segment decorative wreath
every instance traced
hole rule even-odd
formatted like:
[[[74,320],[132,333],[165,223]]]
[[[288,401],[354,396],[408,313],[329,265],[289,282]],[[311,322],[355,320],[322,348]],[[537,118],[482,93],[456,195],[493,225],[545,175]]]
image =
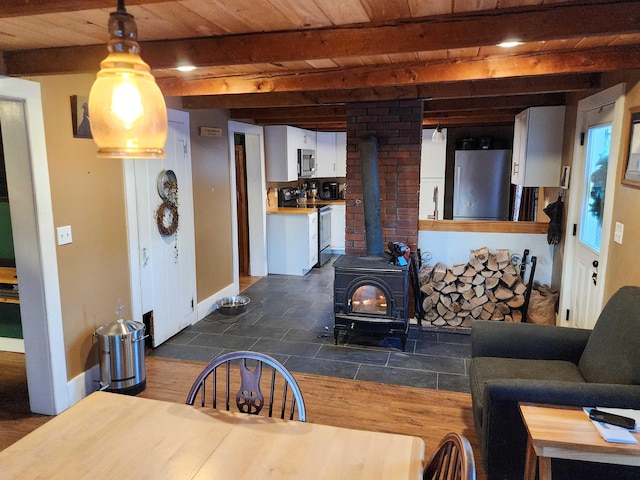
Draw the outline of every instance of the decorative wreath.
[[[179,222],[178,205],[169,200],[166,200],[160,204],[156,212],[156,220],[159,233],[163,236],[170,236],[177,232]]]

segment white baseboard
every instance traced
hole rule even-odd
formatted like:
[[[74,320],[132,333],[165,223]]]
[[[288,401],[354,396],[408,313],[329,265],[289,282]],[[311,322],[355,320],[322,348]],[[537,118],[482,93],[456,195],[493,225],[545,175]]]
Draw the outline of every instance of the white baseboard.
[[[89,394],[100,389],[100,366],[98,364],[83,372],[75,377],[67,383],[67,386],[69,398],[69,406],[71,406],[83,399]]]
[[[239,286],[235,284],[230,284],[230,285],[212,295],[206,299],[198,303],[197,308],[197,321],[202,319],[211,313],[216,310],[216,302],[224,297],[237,295],[239,292]]]

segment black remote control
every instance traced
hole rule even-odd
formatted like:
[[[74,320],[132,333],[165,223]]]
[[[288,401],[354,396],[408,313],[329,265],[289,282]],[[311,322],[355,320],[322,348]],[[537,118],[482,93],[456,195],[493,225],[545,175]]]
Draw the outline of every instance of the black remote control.
[[[622,427],[629,429],[635,429],[636,423],[634,419],[610,413],[605,412],[595,409],[591,409],[589,413],[589,417],[593,420],[610,424]]]

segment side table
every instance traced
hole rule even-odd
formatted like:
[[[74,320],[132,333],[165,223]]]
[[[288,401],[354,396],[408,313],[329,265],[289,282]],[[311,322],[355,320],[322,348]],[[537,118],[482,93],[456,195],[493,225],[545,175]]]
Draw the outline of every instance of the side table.
[[[640,444],[623,444],[606,442],[595,428],[586,414],[580,407],[567,407],[519,403],[519,408],[528,433],[524,480],[535,480],[537,462],[540,480],[552,480],[551,459],[556,458],[625,465],[640,466]],[[640,440],[640,433],[633,434]]]

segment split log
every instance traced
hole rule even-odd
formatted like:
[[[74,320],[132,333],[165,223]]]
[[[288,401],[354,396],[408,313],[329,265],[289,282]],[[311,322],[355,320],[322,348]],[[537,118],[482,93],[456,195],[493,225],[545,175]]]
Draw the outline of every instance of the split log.
[[[420,288],[421,292],[422,292],[426,295],[431,295],[434,291],[433,287],[431,284],[427,283],[426,284],[422,284]]]
[[[515,295],[514,297],[506,302],[508,306],[512,309],[516,309],[520,308],[524,305],[524,301],[525,301],[524,295]]]
[[[444,282],[447,284],[450,284],[457,280],[459,278],[450,270],[448,270],[444,278]]]
[[[462,276],[463,274],[467,269],[467,264],[456,264],[458,265],[454,265],[451,269],[452,273],[457,277]]]
[[[496,249],[495,254],[496,260],[499,264],[501,263],[510,262],[510,257],[509,250],[507,249]]]
[[[431,276],[433,281],[438,283],[443,281],[447,273],[447,268],[443,263],[438,263],[434,266],[433,271]]]
[[[498,300],[507,300],[513,297],[514,295],[513,291],[501,285],[496,288],[494,292],[495,296]]]
[[[517,276],[510,274],[506,273],[508,274],[503,274],[501,281],[510,289],[513,287],[516,282],[518,278]]]

